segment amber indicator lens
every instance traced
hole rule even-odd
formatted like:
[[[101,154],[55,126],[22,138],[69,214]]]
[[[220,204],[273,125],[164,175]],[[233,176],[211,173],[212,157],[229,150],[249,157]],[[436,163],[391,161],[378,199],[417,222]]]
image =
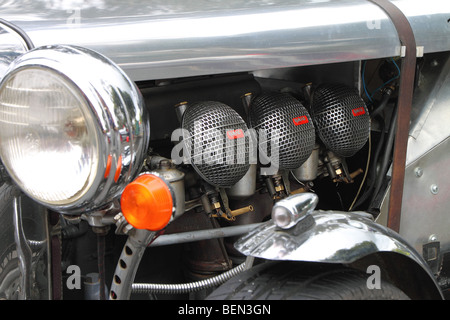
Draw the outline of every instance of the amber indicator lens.
[[[157,231],[162,229],[169,223],[173,213],[173,201],[172,194],[167,184],[162,179],[155,175],[151,174],[143,174],[126,186],[121,197],[121,204],[122,212],[127,221],[134,227],[138,229],[145,229],[153,231]]]

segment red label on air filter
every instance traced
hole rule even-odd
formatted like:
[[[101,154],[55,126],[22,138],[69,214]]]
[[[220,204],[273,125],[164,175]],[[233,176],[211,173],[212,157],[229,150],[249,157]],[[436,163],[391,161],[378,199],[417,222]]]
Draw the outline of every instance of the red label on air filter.
[[[298,116],[300,117],[293,118],[293,122],[295,126],[301,125],[309,122],[308,118],[306,117],[308,116]]]
[[[231,130],[226,132],[227,138],[232,140],[244,137],[244,133],[242,129],[239,129],[235,130]]]
[[[352,109],[352,113],[354,117],[362,115],[366,113],[365,109],[364,107],[360,107],[358,108]]]

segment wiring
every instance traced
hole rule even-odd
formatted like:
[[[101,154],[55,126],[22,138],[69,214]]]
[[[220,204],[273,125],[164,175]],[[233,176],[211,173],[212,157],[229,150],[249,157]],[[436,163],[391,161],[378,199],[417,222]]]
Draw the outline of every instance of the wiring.
[[[395,137],[396,127],[396,123],[398,115],[398,110],[397,106],[395,106],[391,120],[387,138],[383,156],[381,160],[378,180],[375,185],[371,200],[370,199],[371,206],[381,187],[383,180],[386,176],[390,162],[392,154]]]
[[[362,76],[363,88],[366,96],[369,100],[370,102],[374,102],[373,101],[370,94],[368,92],[366,83],[365,78],[365,73],[367,61],[364,61],[362,71]]]
[[[368,144],[368,154],[365,172],[363,178],[356,195],[353,201],[348,210],[349,211],[351,211],[352,210],[355,203],[358,198],[366,179],[369,169],[371,153],[371,149],[372,145],[371,140],[371,133],[369,133]]]
[[[373,194],[370,201],[372,202],[375,195],[378,192],[382,179],[377,180],[374,185],[369,186],[361,198],[358,200],[360,194],[363,186],[367,178],[370,163],[371,143],[371,133],[369,136],[369,150],[365,173],[363,179],[355,197],[349,209],[349,211],[359,206],[369,195],[373,188]],[[394,58],[389,58],[392,62],[397,70],[397,74],[378,87],[371,93],[369,92],[365,78],[366,66],[366,61],[364,61],[362,69],[362,83],[365,94],[370,103],[374,103],[374,95],[388,85],[400,77],[401,70],[400,69]],[[392,93],[392,90],[387,90],[384,95],[378,107],[373,112],[372,119],[383,111],[387,104]],[[392,142],[391,139],[388,139],[383,159],[381,172],[385,171],[385,167],[387,163],[387,157],[390,153],[390,146]],[[384,139],[381,139],[374,158],[375,162],[373,168],[375,168],[379,153],[380,153],[382,144]],[[382,130],[384,131],[384,125]],[[393,133],[393,130],[389,131]]]
[[[368,173],[366,189],[361,197],[357,201],[353,206],[353,209],[359,207],[362,203],[368,199],[370,195],[376,181],[378,159],[384,145],[385,137],[385,123],[383,118],[377,117],[380,122],[380,138],[377,145],[374,155],[371,156],[371,167]]]
[[[399,67],[393,58],[390,58],[390,59],[393,63],[395,66],[397,70],[397,75],[387,81],[374,90],[370,97],[371,99],[371,101],[373,101],[373,97],[375,93],[376,93],[387,85],[400,77],[401,71]]]
[[[362,71],[362,83],[365,95],[372,104],[374,102],[373,98],[375,94],[386,86],[400,77],[401,71],[397,63],[396,63],[394,58],[390,58],[390,59],[396,68],[397,70],[397,75],[388,80],[378,87],[371,93],[368,90],[365,78],[366,67],[367,61],[364,61]]]

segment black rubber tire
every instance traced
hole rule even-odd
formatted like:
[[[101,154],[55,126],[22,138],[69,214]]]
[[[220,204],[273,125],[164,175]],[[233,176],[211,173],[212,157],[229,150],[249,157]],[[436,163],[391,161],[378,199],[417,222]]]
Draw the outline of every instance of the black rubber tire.
[[[381,289],[368,289],[367,280],[370,275],[357,270],[331,264],[284,262],[267,262],[254,267],[229,280],[208,296],[207,300],[409,300],[408,296],[391,284],[385,281],[381,281]]]

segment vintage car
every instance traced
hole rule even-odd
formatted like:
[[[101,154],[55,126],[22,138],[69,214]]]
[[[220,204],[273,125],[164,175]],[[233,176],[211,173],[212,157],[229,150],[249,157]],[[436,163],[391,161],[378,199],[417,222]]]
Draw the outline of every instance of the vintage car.
[[[448,287],[450,159],[450,4],[448,0],[273,0],[185,1],[169,0],[21,1],[3,3],[0,19],[0,299],[173,300],[392,299],[445,299]]]

